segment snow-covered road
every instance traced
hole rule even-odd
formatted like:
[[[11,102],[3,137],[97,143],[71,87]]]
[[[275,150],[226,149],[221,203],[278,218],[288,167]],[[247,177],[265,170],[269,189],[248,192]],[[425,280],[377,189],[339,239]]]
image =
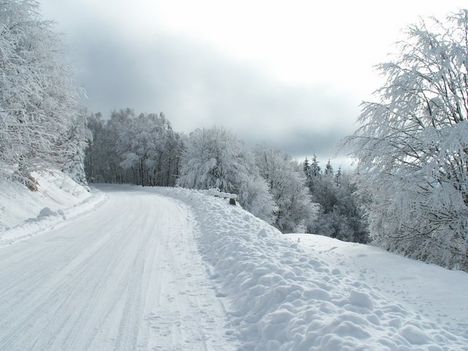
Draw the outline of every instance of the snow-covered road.
[[[58,229],[0,249],[0,350],[101,350],[228,350],[233,343],[226,340],[224,309],[211,284],[195,244],[192,216],[188,207],[177,201],[151,193],[140,192],[124,187],[106,187],[109,200],[90,213],[69,221]]]

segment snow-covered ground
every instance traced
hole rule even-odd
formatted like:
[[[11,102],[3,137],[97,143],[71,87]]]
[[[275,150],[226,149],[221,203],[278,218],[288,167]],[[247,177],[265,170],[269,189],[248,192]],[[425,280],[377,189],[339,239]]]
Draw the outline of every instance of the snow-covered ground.
[[[413,306],[382,292],[378,279],[371,286],[360,274],[350,273],[355,267],[332,260],[322,253],[304,248],[264,222],[237,207],[227,205],[226,200],[211,198],[187,190],[161,189],[160,193],[180,199],[191,206],[199,227],[199,247],[221,297],[231,308],[228,315],[232,326],[232,332],[240,341],[242,350],[390,350],[468,350],[468,330],[463,328],[463,320],[451,325],[423,313]],[[434,267],[434,273],[450,276],[437,291],[449,291],[456,282],[455,275],[466,285],[466,273],[452,272]],[[459,295],[457,302],[465,310],[468,300]],[[403,278],[399,283],[403,293],[405,284],[411,284]],[[408,269],[413,266],[408,260],[402,259],[398,263],[409,262]],[[434,296],[434,292],[428,291],[427,300]],[[375,257],[375,266],[380,264],[379,257]],[[463,312],[456,314],[463,319]]]
[[[467,303],[458,292],[464,289],[467,274],[424,265],[428,270],[418,268],[421,264],[391,255],[373,248],[333,242],[325,238],[316,238],[317,245],[308,242],[311,237],[284,235],[239,207],[229,205],[227,200],[191,190],[167,188],[144,188],[132,186],[100,186],[108,198],[101,205],[43,234],[0,248],[0,350],[263,350],[267,351],[284,350],[468,350],[468,337],[463,318]],[[445,294],[451,302],[436,299],[437,291],[425,291],[425,286]],[[426,275],[418,289],[409,284],[417,284],[418,271]],[[394,268],[378,270],[377,266],[394,264]],[[438,275],[438,283],[431,283],[431,274]]]
[[[453,332],[468,338],[468,274],[461,271],[451,271],[432,264],[428,264],[403,257],[372,246],[345,242],[323,236],[303,234],[289,234],[285,236],[304,249],[308,255],[319,257],[330,265],[338,267],[346,275],[379,292],[391,300],[403,305],[408,309],[415,311]]]
[[[0,246],[7,245],[19,240],[23,240],[52,227],[63,223],[67,218],[71,218],[93,209],[105,200],[105,195],[100,192],[91,191],[88,187],[78,184],[67,175],[62,172],[54,170],[49,170],[32,174],[38,183],[38,191],[30,191],[26,186],[7,179],[0,179]]]

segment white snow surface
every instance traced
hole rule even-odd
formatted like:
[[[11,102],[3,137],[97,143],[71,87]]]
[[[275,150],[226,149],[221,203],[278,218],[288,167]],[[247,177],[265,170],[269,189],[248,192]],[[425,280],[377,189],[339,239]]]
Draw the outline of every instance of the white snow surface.
[[[466,272],[448,270],[438,266],[406,258],[369,245],[345,242],[324,236],[305,234],[286,234],[287,238],[305,250],[308,255],[318,256],[330,265],[335,266],[346,275],[378,291],[389,299],[403,305],[408,309],[415,311],[444,327],[456,335],[468,336],[468,276]]]
[[[196,246],[193,219],[190,208],[179,201],[171,199],[133,187],[102,186],[109,199],[92,211],[70,220],[60,227],[0,249],[0,350],[16,351],[33,350],[61,351],[152,350],[215,350],[224,351],[235,350],[237,344],[224,330],[226,315],[221,301],[217,297]]]
[[[86,186],[77,183],[67,175],[60,171],[54,170],[44,170],[32,174],[38,183],[38,191],[32,191],[22,184],[6,179],[0,179],[0,247],[17,241],[26,239],[62,223],[66,220],[82,214],[93,209],[105,200],[105,194],[91,190]]]
[[[371,286],[358,274],[349,274],[354,268],[324,258],[321,252],[306,250],[275,229],[238,207],[227,205],[225,200],[207,197],[192,191],[176,189],[160,189],[160,193],[180,199],[191,206],[199,227],[199,249],[205,259],[218,290],[218,294],[231,308],[229,315],[232,331],[239,339],[242,350],[390,350],[468,350],[468,332],[460,327],[466,324],[466,316],[459,326],[454,328],[428,316],[382,292],[377,281]],[[449,271],[437,268],[434,272],[443,275],[457,275],[466,281],[466,273]],[[449,291],[456,282],[451,279],[437,291]],[[458,301],[465,309],[468,301],[459,296]],[[401,258],[400,264],[409,261]],[[374,265],[379,264],[377,257]]]
[[[322,242],[318,249],[306,244],[306,239],[285,235],[237,206],[228,205],[228,200],[195,191],[177,188],[144,188],[132,186],[99,186],[108,199],[93,209],[37,236],[0,248],[0,350],[289,350],[468,350],[468,337],[463,318],[466,304],[460,296],[458,301],[440,306],[447,317],[427,313],[425,301],[430,301],[438,292],[425,292],[423,286],[418,292],[422,297],[418,305],[404,299],[418,290],[405,286],[411,282],[402,276],[388,274],[402,294],[388,292],[385,276],[372,278],[369,266],[389,263],[386,253],[372,255],[374,247],[361,247],[362,252],[343,258],[351,244],[338,245]],[[439,281],[448,292],[456,282],[453,274],[458,275],[462,290],[466,280],[466,273],[435,269],[441,277]],[[415,268],[408,259],[395,258],[402,270]],[[357,259],[366,257],[368,264],[358,264]],[[459,302],[461,311],[453,311]],[[453,313],[453,323],[446,323]]]

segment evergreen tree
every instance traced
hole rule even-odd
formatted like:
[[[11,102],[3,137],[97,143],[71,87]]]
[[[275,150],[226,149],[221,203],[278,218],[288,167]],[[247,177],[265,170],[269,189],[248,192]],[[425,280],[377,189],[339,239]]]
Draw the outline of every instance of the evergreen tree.
[[[308,178],[310,175],[311,167],[308,159],[306,158],[303,164],[303,171],[306,178]]]
[[[342,182],[342,176],[343,176],[342,172],[341,167],[339,167],[337,173],[335,175],[335,185],[338,187],[340,187]]]
[[[324,173],[326,176],[331,177],[333,176],[334,172],[333,168],[329,159],[328,161],[325,168]]]
[[[321,174],[321,168],[319,165],[319,163],[315,154],[314,154],[311,165],[310,166],[310,176],[313,177],[319,177]]]
[[[339,168],[335,175],[330,161],[328,161],[323,175],[321,174],[317,159],[315,155],[311,164],[307,183],[313,202],[319,205],[319,210],[316,219],[308,224],[307,232],[325,235],[342,240],[365,243],[369,240],[366,217],[362,203],[362,197],[358,194],[356,183]]]

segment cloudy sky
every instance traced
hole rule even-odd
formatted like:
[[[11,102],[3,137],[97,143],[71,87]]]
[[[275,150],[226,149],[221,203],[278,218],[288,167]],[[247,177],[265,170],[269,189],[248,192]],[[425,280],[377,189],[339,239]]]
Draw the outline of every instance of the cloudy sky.
[[[406,0],[382,1],[240,0],[232,1],[214,0],[41,0],[43,14],[54,21],[64,37],[77,72],[77,78],[87,92],[86,104],[90,110],[107,113],[114,109],[129,106],[140,112],[164,112],[176,130],[186,132],[198,127],[223,126],[250,143],[266,143],[287,151],[298,158],[315,153],[322,158],[341,158],[336,153],[338,141],[354,130],[360,102],[370,98],[370,93],[379,86],[381,79],[372,66],[383,61],[393,48],[393,43],[402,37],[402,29],[422,16],[443,16],[466,5],[466,0]]]

